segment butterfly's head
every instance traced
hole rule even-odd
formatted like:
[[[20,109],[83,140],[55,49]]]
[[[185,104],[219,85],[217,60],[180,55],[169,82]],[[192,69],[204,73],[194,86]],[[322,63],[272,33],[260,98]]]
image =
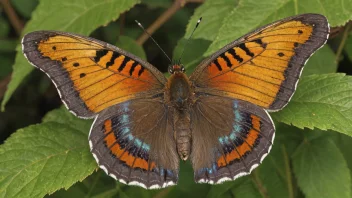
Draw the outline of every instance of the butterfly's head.
[[[185,73],[185,69],[184,65],[180,64],[173,64],[169,66],[168,70],[170,74],[172,74]]]

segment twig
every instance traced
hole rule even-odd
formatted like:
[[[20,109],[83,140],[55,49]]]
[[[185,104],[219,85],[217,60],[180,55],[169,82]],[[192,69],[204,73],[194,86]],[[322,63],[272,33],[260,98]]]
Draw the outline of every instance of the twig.
[[[343,33],[342,39],[339,46],[337,51],[336,54],[336,60],[337,64],[339,62],[339,58],[342,52],[345,45],[346,40],[348,36],[349,30],[351,26],[349,22],[345,27],[345,29]]]
[[[11,79],[11,74],[8,75],[2,79],[1,78],[0,85],[0,99],[3,97],[7,88],[7,86]]]
[[[119,37],[124,34],[125,20],[125,15],[127,14],[124,13],[123,12],[119,18],[120,18],[120,24],[119,27],[120,25]]]
[[[146,30],[151,36],[156,30],[173,16],[177,11],[183,7],[188,3],[201,3],[205,1],[203,0],[175,0],[173,4],[149,26]],[[144,43],[149,37],[146,33],[143,33],[136,41],[138,45],[143,45]]]
[[[18,35],[20,35],[24,26],[22,21],[19,18],[15,11],[11,5],[9,0],[0,0],[0,4],[1,3],[3,8],[9,19],[17,34]]]

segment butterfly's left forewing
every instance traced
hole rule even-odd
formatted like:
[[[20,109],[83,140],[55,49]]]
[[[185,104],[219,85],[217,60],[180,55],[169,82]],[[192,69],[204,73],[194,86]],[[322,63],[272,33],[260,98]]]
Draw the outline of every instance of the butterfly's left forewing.
[[[22,41],[23,51],[27,59],[34,65],[46,73],[56,86],[60,94],[62,100],[70,111],[81,117],[87,118],[96,116],[101,111],[115,104],[123,102],[131,99],[142,98],[149,98],[162,93],[166,79],[158,70],[151,65],[137,57],[123,50],[104,42],[91,38],[69,33],[54,31],[37,31],[25,35]]]

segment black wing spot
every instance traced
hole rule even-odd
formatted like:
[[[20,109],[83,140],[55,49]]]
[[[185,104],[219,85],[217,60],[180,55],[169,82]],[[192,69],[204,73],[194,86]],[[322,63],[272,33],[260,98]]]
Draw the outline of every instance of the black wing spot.
[[[257,39],[255,40],[252,41],[258,44],[261,45],[263,44],[263,43],[261,39]]]
[[[106,68],[107,68],[113,65],[116,58],[117,58],[121,55],[119,53],[115,52],[113,52],[113,54],[109,62],[106,63]]]
[[[131,67],[129,73],[131,77],[135,69],[138,64],[138,62],[134,61],[134,62]]]
[[[53,46],[52,49],[55,50],[57,49],[56,46]]]
[[[220,64],[219,65],[217,58],[214,62],[214,63],[220,72],[221,70],[222,72],[222,68]]]
[[[243,61],[243,57],[242,59],[240,56],[236,54],[236,51],[232,48],[227,51],[240,63],[244,62]]]
[[[100,50],[96,51],[96,57],[95,55],[94,60],[96,63],[99,62],[100,59],[108,53],[108,50]]]
[[[227,67],[231,68],[232,65],[229,59],[225,54],[221,54],[220,57],[224,59],[226,63]]]
[[[279,57],[283,57],[284,55],[284,53],[280,52],[277,54]]]
[[[86,76],[86,74],[85,73],[81,73],[80,76],[80,78],[82,78]]]
[[[243,50],[244,50],[247,55],[251,57],[255,56],[254,55],[254,53],[253,53],[246,47],[245,43],[242,43],[238,46]]]
[[[298,33],[301,34],[304,32],[302,30],[298,30]]]
[[[68,58],[64,57],[63,56],[62,61],[66,61],[67,59]]]
[[[74,67],[78,67],[79,65],[78,61],[77,63],[76,61],[73,65]]]
[[[141,68],[138,73],[138,76],[142,76],[141,75],[144,71],[144,67],[141,67]]]
[[[299,45],[299,43],[295,42],[294,45],[294,47],[298,47]]]

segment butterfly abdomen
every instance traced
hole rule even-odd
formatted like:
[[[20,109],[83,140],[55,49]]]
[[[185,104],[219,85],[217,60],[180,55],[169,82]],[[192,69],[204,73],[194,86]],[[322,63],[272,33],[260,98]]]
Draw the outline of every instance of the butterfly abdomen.
[[[191,148],[191,142],[192,140],[190,126],[190,115],[188,111],[177,111],[176,114],[174,122],[175,136],[177,147],[177,151],[179,155],[182,160],[187,160],[190,154]]]

